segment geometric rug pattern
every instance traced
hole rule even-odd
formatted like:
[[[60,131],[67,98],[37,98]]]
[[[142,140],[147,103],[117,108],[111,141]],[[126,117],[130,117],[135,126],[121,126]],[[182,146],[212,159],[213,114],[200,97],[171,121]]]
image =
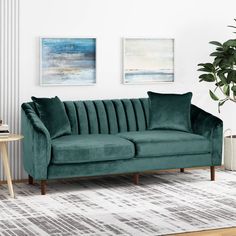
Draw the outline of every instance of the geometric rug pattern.
[[[43,235],[64,236],[77,235],[100,236],[127,235],[144,236],[163,235],[177,233],[236,226],[236,172],[216,170],[216,181],[210,181],[209,170],[188,170],[184,173],[174,172],[161,172],[154,175],[148,174],[140,175],[140,185],[133,185],[131,176],[116,176],[92,179],[77,179],[61,181],[50,181],[47,190],[47,195],[41,197],[38,183],[31,187],[25,183],[13,184],[17,199],[11,199],[8,194],[7,185],[0,185],[0,235],[11,235],[24,236]]]

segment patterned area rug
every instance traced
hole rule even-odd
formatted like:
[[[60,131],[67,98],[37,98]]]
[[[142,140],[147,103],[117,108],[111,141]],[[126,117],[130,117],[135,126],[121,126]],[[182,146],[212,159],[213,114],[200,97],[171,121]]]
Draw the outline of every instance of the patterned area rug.
[[[161,235],[217,228],[236,226],[236,172],[217,170],[215,182],[209,181],[209,170],[193,170],[184,173],[172,172],[164,172],[154,175],[142,175],[138,186],[133,185],[130,176],[110,177],[94,179],[66,181],[60,182],[49,182],[47,196],[40,196],[39,185],[31,186],[23,183],[14,185],[17,198],[13,199],[9,198],[6,184],[0,186],[0,235],[15,235],[24,236],[41,235],[45,236],[50,235],[58,236],[81,235],[95,236],[104,235],[133,235],[138,236]]]

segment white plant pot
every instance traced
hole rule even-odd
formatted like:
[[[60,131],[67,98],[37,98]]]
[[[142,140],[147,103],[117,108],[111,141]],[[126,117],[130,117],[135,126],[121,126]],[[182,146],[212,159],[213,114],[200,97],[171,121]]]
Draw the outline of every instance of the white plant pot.
[[[230,131],[231,133],[230,135],[224,136],[224,163],[225,169],[235,171],[236,169],[236,135],[232,135],[232,132],[231,130],[226,130],[225,133],[228,131]]]

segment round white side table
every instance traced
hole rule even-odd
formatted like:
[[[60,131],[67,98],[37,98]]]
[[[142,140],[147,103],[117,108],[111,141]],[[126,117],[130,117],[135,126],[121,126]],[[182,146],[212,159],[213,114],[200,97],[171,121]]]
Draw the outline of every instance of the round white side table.
[[[10,195],[10,196],[14,198],[15,197],[12,183],[11,174],[9,164],[7,149],[8,142],[15,141],[23,139],[23,135],[11,134],[7,137],[1,137],[0,140],[0,150],[2,154],[3,165],[6,177],[7,177],[7,182]]]

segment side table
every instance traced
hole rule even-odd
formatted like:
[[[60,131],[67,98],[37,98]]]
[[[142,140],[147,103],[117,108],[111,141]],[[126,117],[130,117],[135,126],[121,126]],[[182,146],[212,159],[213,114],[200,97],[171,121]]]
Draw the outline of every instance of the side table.
[[[7,137],[1,137],[0,140],[0,150],[2,154],[3,165],[6,177],[7,177],[7,182],[10,195],[10,196],[14,198],[15,196],[14,194],[12,182],[10,169],[9,167],[9,163],[7,150],[7,146],[8,142],[15,141],[23,139],[23,135],[11,134]]]

